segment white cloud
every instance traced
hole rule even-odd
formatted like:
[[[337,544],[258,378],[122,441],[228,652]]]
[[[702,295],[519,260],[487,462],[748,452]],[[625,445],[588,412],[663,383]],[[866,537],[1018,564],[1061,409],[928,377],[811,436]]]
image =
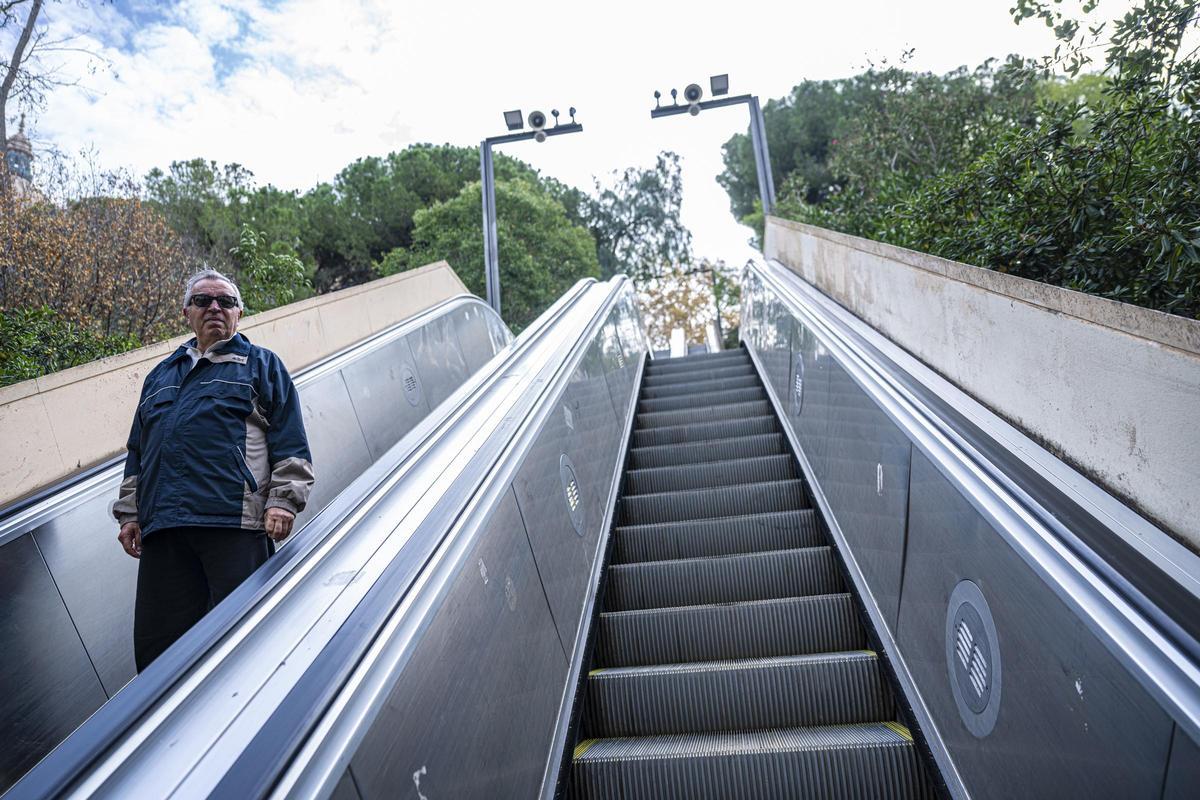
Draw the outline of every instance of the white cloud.
[[[474,145],[485,135],[502,132],[501,110],[577,106],[585,134],[514,146],[507,151],[568,182],[588,188],[592,176],[632,164],[649,165],[659,149],[673,148],[685,157],[685,220],[693,227],[698,254],[742,261],[748,232],[730,218],[726,195],[713,181],[720,168],[720,144],[748,125],[740,108],[650,123],[651,92],[729,71],[733,91],[780,97],[801,79],[845,76],[860,70],[869,58],[894,57],[915,46],[914,68],[940,71],[1014,51],[1037,55],[1050,48],[1050,34],[1040,25],[1013,26],[1007,11],[1012,0],[813,3],[748,2],[717,8],[684,1],[585,4],[538,1],[515,3],[282,0],[269,4],[246,0],[184,0],[139,28],[113,6],[82,9],[63,3],[50,21],[88,33],[92,47],[112,62],[112,68],[86,80],[91,94],[71,89],[55,94],[38,124],[39,135],[69,149],[93,144],[107,165],[132,167],[137,172],[195,156],[242,163],[264,180],[299,190],[331,177],[352,159],[427,141]]]

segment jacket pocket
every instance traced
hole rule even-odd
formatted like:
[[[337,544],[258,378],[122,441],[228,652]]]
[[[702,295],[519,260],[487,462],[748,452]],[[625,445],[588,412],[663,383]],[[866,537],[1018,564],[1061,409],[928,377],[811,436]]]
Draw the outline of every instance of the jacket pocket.
[[[257,493],[259,487],[257,482],[245,461],[244,455],[240,447],[233,447],[233,456],[239,471],[245,482],[250,488],[251,493]]]

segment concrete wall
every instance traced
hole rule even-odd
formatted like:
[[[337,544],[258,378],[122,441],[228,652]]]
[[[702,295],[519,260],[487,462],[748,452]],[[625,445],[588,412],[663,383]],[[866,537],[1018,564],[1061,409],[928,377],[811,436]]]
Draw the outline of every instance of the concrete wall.
[[[1200,551],[1200,322],[1186,319],[777,218],[768,219],[765,254],[777,260],[1060,457],[1194,549]]]
[[[0,505],[30,493],[81,468],[103,461],[123,450],[144,377],[151,368],[189,338],[190,334],[0,389],[0,451],[6,455],[0,463]],[[294,372],[444,300],[468,290],[445,261],[354,287],[298,302],[245,318],[239,328],[250,340],[279,354],[289,369]]]

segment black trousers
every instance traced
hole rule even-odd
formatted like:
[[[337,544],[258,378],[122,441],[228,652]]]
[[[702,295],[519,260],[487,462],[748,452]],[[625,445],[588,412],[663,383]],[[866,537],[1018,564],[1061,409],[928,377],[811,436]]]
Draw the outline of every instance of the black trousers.
[[[138,573],[134,621],[134,646],[136,668],[141,672],[206,613],[229,594],[274,552],[264,532],[229,528],[179,527],[158,530],[143,538]]]

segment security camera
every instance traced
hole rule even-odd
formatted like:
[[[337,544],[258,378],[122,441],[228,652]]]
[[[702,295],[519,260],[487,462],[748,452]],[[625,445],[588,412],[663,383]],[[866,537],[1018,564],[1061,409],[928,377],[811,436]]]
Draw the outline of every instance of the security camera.
[[[546,116],[542,111],[533,111],[528,118],[528,123],[534,132],[535,141],[542,142],[546,140],[546,134],[544,130],[547,121]]]
[[[689,105],[689,115],[696,116],[700,111],[699,103],[703,95],[702,87],[694,83],[687,86],[684,91],[684,98]]]

